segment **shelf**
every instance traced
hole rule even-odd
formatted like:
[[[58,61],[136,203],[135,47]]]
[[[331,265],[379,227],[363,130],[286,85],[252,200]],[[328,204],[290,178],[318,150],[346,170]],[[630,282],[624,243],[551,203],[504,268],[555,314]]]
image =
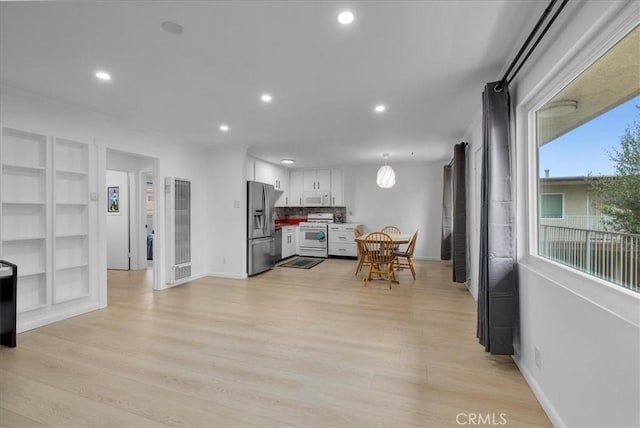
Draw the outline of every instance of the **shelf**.
[[[62,298],[54,299],[53,304],[60,304],[88,297],[90,293],[83,293],[81,294],[63,297]]]
[[[46,146],[48,138],[44,135],[23,131],[6,127],[2,127],[3,164],[26,166],[34,165],[43,168],[47,163],[47,151]]]
[[[27,277],[39,275],[42,275],[46,273],[44,269],[28,271],[21,271],[18,267],[18,279],[22,278],[23,277]]]
[[[5,200],[1,203],[8,205],[45,205],[45,203],[44,202],[32,201],[19,201]]]
[[[68,270],[82,268],[88,267],[88,262],[81,262],[83,263],[70,264],[56,267],[56,271]]]
[[[76,233],[70,233],[60,234],[56,235],[56,239],[75,238],[84,238],[88,236],[88,233],[84,232],[80,232]]]
[[[23,241],[38,240],[42,240],[46,239],[46,237],[42,235],[35,235],[33,236],[15,237],[3,238],[2,241],[5,242]]]
[[[20,314],[37,310],[45,308],[48,305],[46,304],[34,304],[36,305],[32,305],[22,308],[18,308],[18,309],[17,313]]]
[[[68,175],[73,175],[84,176],[88,175],[88,172],[86,171],[75,170],[61,169],[57,169],[56,172],[57,173]]]
[[[10,170],[10,169],[26,171],[40,171],[44,172],[45,168],[44,167],[28,165],[21,164],[17,164],[3,163],[2,166],[3,170],[7,169]]]
[[[83,202],[79,201],[73,202],[75,201],[58,201],[57,200],[56,205],[73,206],[87,206],[88,204],[88,202],[87,201]]]

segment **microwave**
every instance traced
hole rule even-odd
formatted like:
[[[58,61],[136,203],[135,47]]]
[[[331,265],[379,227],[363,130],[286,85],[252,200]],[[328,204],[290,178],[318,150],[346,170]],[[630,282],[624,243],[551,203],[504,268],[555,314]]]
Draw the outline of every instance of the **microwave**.
[[[304,199],[303,204],[305,206],[315,207],[326,206],[330,206],[331,202],[330,193],[328,192],[305,192],[303,196]]]

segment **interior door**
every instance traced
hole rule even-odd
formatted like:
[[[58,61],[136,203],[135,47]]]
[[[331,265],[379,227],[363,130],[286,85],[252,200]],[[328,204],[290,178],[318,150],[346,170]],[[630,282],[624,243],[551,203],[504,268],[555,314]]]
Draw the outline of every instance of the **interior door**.
[[[106,170],[106,179],[107,187],[106,191],[107,205],[106,219],[107,233],[107,269],[130,270],[130,227],[129,180],[127,172]]]

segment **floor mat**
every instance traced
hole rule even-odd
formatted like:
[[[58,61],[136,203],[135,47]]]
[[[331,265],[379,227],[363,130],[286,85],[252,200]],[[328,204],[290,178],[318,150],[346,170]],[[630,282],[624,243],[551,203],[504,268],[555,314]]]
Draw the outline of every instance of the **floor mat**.
[[[325,260],[321,258],[315,258],[297,257],[297,258],[279,265],[281,267],[299,268],[304,269],[309,269],[323,262]]]

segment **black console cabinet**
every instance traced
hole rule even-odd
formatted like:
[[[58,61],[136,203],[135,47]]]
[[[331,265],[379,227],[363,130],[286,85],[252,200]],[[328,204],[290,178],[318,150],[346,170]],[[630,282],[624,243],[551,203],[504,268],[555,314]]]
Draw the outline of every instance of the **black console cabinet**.
[[[17,266],[8,262],[0,260],[0,345],[11,347],[15,347],[16,345],[17,299]]]

